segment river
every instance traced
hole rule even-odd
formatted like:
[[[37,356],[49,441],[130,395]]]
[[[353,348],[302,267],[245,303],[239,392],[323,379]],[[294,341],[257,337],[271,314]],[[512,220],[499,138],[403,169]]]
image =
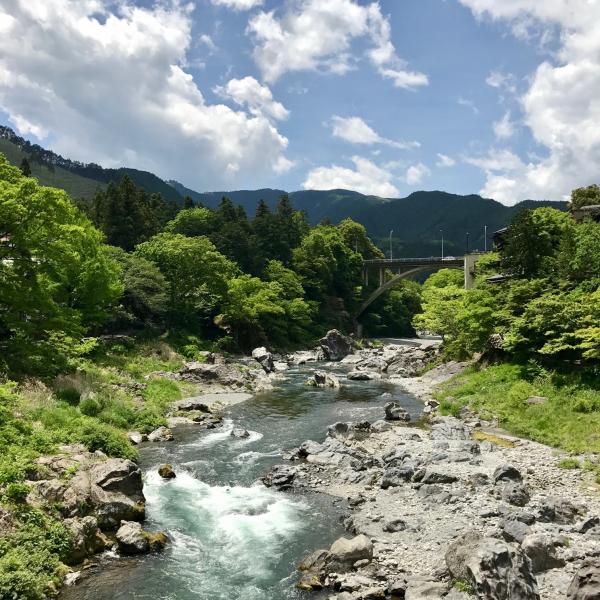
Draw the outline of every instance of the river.
[[[265,488],[256,481],[274,464],[281,462],[282,451],[298,446],[306,439],[323,440],[327,425],[337,421],[377,420],[383,416],[383,405],[392,399],[400,403],[416,418],[423,408],[418,401],[385,381],[357,382],[347,381],[339,369],[342,386],[340,390],[311,388],[304,384],[312,372],[312,367],[298,367],[285,372],[285,381],[276,389],[229,408],[222,428],[206,431],[190,425],[176,428],[176,442],[143,445],[140,462],[144,475],[144,490],[147,500],[147,529],[165,531],[171,541],[163,553],[137,558],[120,558],[110,554],[101,557],[99,563],[82,582],[63,591],[60,600],[288,600],[302,597],[294,588],[297,578],[296,565],[302,557],[316,548],[327,547],[344,532],[341,524],[344,508],[339,502],[324,494],[279,492]],[[163,481],[156,472],[160,463],[171,463],[178,477]],[[234,427],[243,427],[251,433],[247,439],[236,439],[229,434]],[[383,392],[390,392],[394,398],[381,398]]]

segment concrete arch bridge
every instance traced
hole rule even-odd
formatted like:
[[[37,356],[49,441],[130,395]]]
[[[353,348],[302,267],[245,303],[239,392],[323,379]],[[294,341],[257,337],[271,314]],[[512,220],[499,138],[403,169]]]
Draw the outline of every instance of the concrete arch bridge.
[[[464,270],[464,288],[469,290],[473,286],[475,274],[475,264],[484,253],[471,253],[459,258],[451,257],[406,258],[365,260],[363,264],[363,273],[364,281],[368,285],[370,276],[377,275],[379,280],[379,286],[362,304],[354,317],[358,318],[372,302],[403,279],[409,278],[419,273],[430,271],[436,271],[443,268],[452,268]]]

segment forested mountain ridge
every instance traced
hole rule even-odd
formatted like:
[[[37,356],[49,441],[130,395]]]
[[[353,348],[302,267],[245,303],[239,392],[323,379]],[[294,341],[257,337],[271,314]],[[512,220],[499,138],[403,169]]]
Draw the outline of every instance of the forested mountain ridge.
[[[215,209],[225,195],[235,204],[242,206],[249,216],[254,216],[258,201],[263,199],[270,208],[274,208],[281,196],[288,194],[296,209],[305,212],[310,224],[316,224],[324,220],[337,223],[349,217],[363,224],[380,246],[388,248],[387,237],[393,228],[393,250],[396,255],[431,255],[440,253],[442,232],[444,237],[446,254],[459,254],[466,250],[468,232],[470,249],[484,249],[484,227],[487,226],[488,234],[507,225],[516,212],[523,208],[547,206],[565,210],[566,202],[526,201],[510,207],[478,195],[460,195],[439,191],[417,191],[404,198],[388,199],[343,189],[323,190],[302,190],[289,193],[279,189],[271,189],[197,192],[175,181],[165,181],[150,172],[127,168],[106,169],[96,164],[69,160],[20,137],[10,128],[0,126],[0,149],[15,166],[25,157],[29,160],[32,172],[42,184],[63,188],[75,199],[91,200],[98,189],[103,190],[109,182],[118,183],[125,174],[138,186],[151,194],[159,193],[166,200],[182,204],[187,195],[195,202]]]

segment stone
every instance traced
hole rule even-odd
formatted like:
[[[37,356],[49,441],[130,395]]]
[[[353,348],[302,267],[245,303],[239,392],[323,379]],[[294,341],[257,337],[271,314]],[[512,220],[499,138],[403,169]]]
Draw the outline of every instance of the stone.
[[[323,584],[320,578],[316,575],[312,573],[307,573],[302,575],[296,586],[299,590],[308,591],[320,590],[323,589]]]
[[[261,478],[261,480],[266,487],[273,487],[281,491],[290,489],[291,488],[296,475],[296,470],[292,467],[285,465],[275,465],[266,475]]]
[[[357,381],[369,381],[377,379],[380,379],[380,374],[366,371],[357,370],[353,370],[347,374],[347,379]]]
[[[402,519],[395,519],[385,523],[383,526],[383,531],[391,533],[394,533],[407,530],[413,529],[408,525],[406,521]]]
[[[468,557],[465,566],[467,573],[466,581],[470,583],[478,597],[488,600],[540,600],[537,583],[531,571],[530,561],[521,551],[513,549],[504,542],[493,538],[483,538],[477,548],[475,553]]]
[[[505,519],[501,524],[502,530],[502,534],[505,540],[511,542],[521,543],[527,535],[531,532],[531,528],[527,525],[515,519]]]
[[[172,479],[176,477],[176,473],[175,473],[171,464],[164,464],[160,466],[159,465],[158,471],[159,475],[164,479]]]
[[[432,471],[427,470],[421,480],[420,479],[421,483],[429,485],[434,484],[450,484],[458,481],[457,477],[449,474]]]
[[[454,417],[449,417],[435,417],[432,422],[431,436],[432,440],[469,440],[471,436],[469,428],[460,420]]]
[[[385,470],[382,477],[380,485],[381,489],[387,489],[391,487],[398,487],[410,481],[414,474],[414,469],[407,467],[393,467]]]
[[[535,533],[526,536],[521,545],[521,549],[531,562],[532,573],[537,573],[565,566],[565,561],[557,557],[556,548],[559,543],[548,535]]]
[[[118,549],[121,554],[128,555],[142,554],[150,551],[150,544],[147,536],[142,528],[141,523],[133,522],[123,521],[115,536],[117,541]]]
[[[174,439],[172,432],[170,429],[164,426],[162,426],[151,432],[148,436],[148,442],[160,442],[173,441]]]
[[[359,535],[350,539],[341,537],[331,545],[329,552],[329,560],[335,563],[345,563],[351,565],[357,561],[365,559],[372,560],[373,556],[373,545],[370,539],[364,535]]]
[[[202,398],[202,397],[193,398],[188,398],[174,402],[171,406],[172,410],[176,412],[188,412],[197,411],[206,413],[210,413],[210,408]]]
[[[127,436],[131,444],[135,445],[139,445],[141,443],[148,440],[146,435],[136,431],[132,431],[127,433]]]
[[[326,559],[329,554],[328,550],[324,549],[316,550],[309,555],[302,559],[298,566],[298,570],[303,571],[320,571],[325,567]]]
[[[86,558],[102,551],[110,544],[105,536],[99,531],[97,518],[91,516],[87,516],[82,518],[77,518],[65,519],[64,523],[69,530],[72,536],[72,542],[70,551],[66,559],[67,564],[76,564],[80,563]]]
[[[453,578],[457,580],[467,581],[469,574],[467,567],[467,562],[477,551],[482,542],[483,538],[482,534],[475,530],[470,530],[457,537],[449,546],[445,555],[445,561],[448,569]]]
[[[255,348],[252,352],[252,357],[261,365],[263,369],[266,373],[272,373],[275,369],[274,359],[272,353],[268,351],[265,347]]]
[[[600,558],[595,558],[586,560],[576,573],[568,589],[567,594],[568,600],[598,600],[600,597]]]
[[[539,521],[546,522],[553,522],[561,524],[569,524],[574,522],[578,517],[584,513],[583,507],[577,506],[565,498],[550,497],[544,501],[540,508],[538,517]]]
[[[505,464],[496,468],[493,474],[493,480],[495,484],[502,481],[509,481],[522,482],[522,476],[518,469],[511,465]]]
[[[326,336],[321,339],[319,343],[322,351],[326,360],[333,361],[339,361],[348,355],[354,353],[354,344],[352,339],[340,333],[336,328],[327,332]]]
[[[444,598],[448,589],[448,585],[443,583],[432,581],[427,581],[415,578],[408,580],[404,600],[440,600]]]
[[[339,380],[336,376],[331,374],[324,371],[314,371],[313,378],[306,382],[310,385],[317,387],[322,387],[339,388],[340,384]]]
[[[235,438],[242,439],[248,438],[250,437],[250,433],[245,429],[241,428],[235,428],[231,430],[230,436]]]
[[[385,412],[385,419],[389,421],[395,421],[410,422],[410,414],[399,404],[395,402],[390,402],[385,404],[384,408]]]
[[[502,486],[501,495],[502,499],[506,502],[513,505],[523,507],[530,501],[530,495],[526,486],[519,482],[507,482]]]

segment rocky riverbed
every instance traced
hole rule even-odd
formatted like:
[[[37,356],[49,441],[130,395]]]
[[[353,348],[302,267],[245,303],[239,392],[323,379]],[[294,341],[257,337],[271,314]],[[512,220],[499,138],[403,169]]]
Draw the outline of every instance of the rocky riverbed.
[[[465,420],[435,415],[434,387],[465,367],[457,362],[432,369],[422,377],[406,377],[421,360],[423,351],[387,347],[360,351],[341,360],[375,378],[385,376],[425,400],[424,421],[411,425],[404,410],[390,402],[376,422],[333,423],[320,439],[308,440],[288,455],[290,466],[276,467],[265,478],[265,483],[285,490],[306,487],[347,500],[350,513],[345,523],[349,536],[327,548],[316,549],[300,563],[299,588],[309,590],[329,589],[333,600],[356,600],[376,598],[467,600],[471,596],[493,600],[588,600],[600,597],[600,494],[590,472],[558,468],[559,454],[547,446],[510,436],[467,414]]]
[[[244,423],[223,425],[222,411],[259,391],[283,384],[287,368],[315,364],[306,383],[317,389],[311,394],[341,395],[348,386],[363,385],[405,390],[422,400],[423,414],[409,413],[389,390],[379,398],[378,416],[369,408],[369,419],[333,423],[283,456],[261,479],[270,494],[291,500],[313,492],[333,498],[336,505],[348,506],[344,524],[347,534],[333,543],[305,547],[307,557],[299,563],[297,587],[310,593],[315,589],[335,600],[357,600],[377,598],[465,600],[473,596],[493,600],[587,600],[600,597],[600,496],[589,472],[558,469],[559,454],[546,446],[514,438],[467,413],[462,420],[438,416],[432,394],[436,386],[464,368],[465,364],[449,362],[419,375],[438,353],[435,342],[416,346],[393,345],[356,349],[353,340],[331,331],[314,350],[276,357],[263,348],[255,349],[252,358],[231,360],[209,355],[202,363],[189,363],[179,373],[153,375],[179,378],[199,384],[200,394],[173,404],[168,426],[145,437],[131,431],[131,443],[158,442],[149,446],[166,449],[181,427],[215,429],[216,439],[255,440],[257,433],[244,430]],[[50,459],[49,479],[62,480],[64,471],[75,472],[74,482],[82,478],[90,500],[85,513],[65,514],[82,538],[77,560],[115,544],[122,555],[161,549],[166,538],[145,532],[138,523],[144,517],[143,494],[136,464],[110,460],[77,447],[66,449],[63,457]],[[161,466],[160,480],[178,482],[173,494],[228,494],[228,488],[211,488],[184,473],[174,473],[167,464]],[[108,491],[128,498],[107,497],[126,512],[107,512],[102,502]],[[232,457],[231,468],[242,458],[262,455],[248,452]],[[60,499],[71,499],[73,484],[60,491]],[[37,494],[53,489],[53,484],[34,485]],[[234,489],[254,498],[256,487]],[[153,479],[152,493],[164,488]]]

